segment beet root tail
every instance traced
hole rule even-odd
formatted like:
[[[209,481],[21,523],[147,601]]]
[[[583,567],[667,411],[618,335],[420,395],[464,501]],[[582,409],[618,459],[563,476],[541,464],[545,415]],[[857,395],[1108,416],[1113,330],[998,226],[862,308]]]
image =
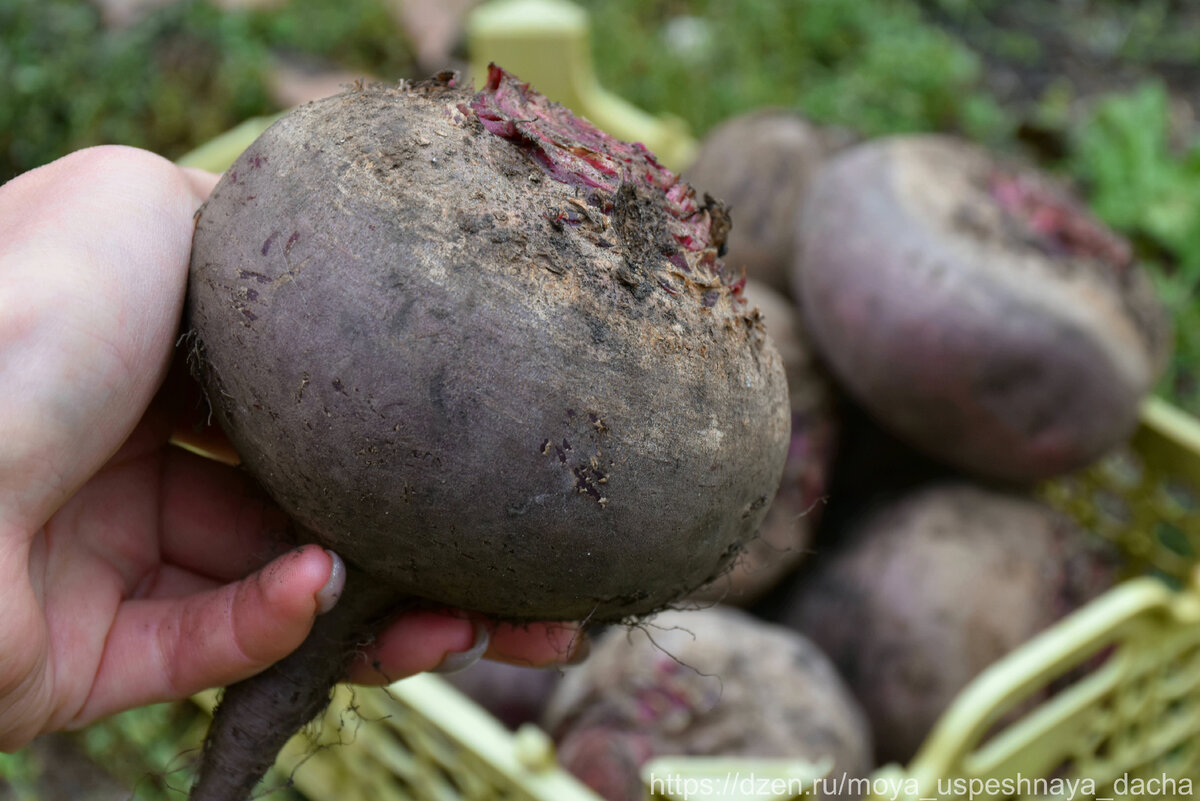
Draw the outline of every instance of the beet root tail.
[[[197,779],[188,801],[246,801],[285,743],[328,705],[333,688],[342,679],[360,647],[371,640],[399,601],[394,592],[383,589],[348,564],[346,585],[338,604],[330,612],[318,617],[309,635],[297,650],[263,672],[227,687],[216,711],[203,747]]]

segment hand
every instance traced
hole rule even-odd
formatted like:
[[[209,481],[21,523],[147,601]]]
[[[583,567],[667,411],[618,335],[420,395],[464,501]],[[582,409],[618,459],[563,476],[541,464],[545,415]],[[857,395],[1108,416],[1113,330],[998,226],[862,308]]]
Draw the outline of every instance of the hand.
[[[251,676],[294,650],[306,635],[329,588],[335,559],[317,545],[295,548],[281,539],[287,520],[240,471],[167,444],[178,422],[196,409],[195,390],[175,360],[195,213],[217,176],[177,167],[154,155],[129,148],[104,147],[80,151],[0,186],[0,722],[0,750],[14,750],[42,732],[78,727],[119,710],[180,697]],[[563,661],[582,643],[574,625],[503,626],[454,613],[409,612],[395,621],[351,674],[352,679],[373,683],[436,668],[448,656],[482,645],[476,632],[490,633],[486,656],[538,666]]]

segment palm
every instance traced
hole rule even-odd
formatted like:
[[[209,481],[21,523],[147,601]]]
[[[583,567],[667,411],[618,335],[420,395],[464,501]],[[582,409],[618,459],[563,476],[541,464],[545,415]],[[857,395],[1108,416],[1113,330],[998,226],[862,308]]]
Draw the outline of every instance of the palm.
[[[207,596],[266,563],[278,550],[270,546],[268,506],[233,472],[165,445],[167,430],[160,415],[151,414],[137,427],[128,442],[53,515],[34,538],[34,549],[40,556],[32,573],[34,592],[41,600],[48,637],[44,676],[71,691],[56,693],[58,724],[95,717],[133,704],[176,697],[197,684],[186,673],[209,650],[202,645],[223,626],[231,626],[237,639],[238,620],[216,621],[206,614]],[[157,698],[148,698],[144,673],[129,662],[159,664]],[[206,600],[192,605],[169,605],[163,601],[193,596]],[[136,672],[144,677],[130,687],[120,678]]]

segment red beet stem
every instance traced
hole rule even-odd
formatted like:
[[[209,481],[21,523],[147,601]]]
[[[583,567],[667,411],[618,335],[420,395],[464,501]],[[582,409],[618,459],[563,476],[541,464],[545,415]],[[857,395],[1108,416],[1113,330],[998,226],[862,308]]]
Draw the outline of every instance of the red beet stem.
[[[295,652],[263,672],[228,687],[216,711],[204,745],[197,780],[189,797],[191,801],[245,801],[276,759],[277,754],[290,737],[327,707],[333,687],[342,679],[361,646],[370,641],[401,602],[394,591],[369,580],[365,574],[347,564],[346,586],[338,603],[329,613],[318,617],[308,637]]]
[[[1128,268],[1134,259],[1130,243],[1092,217],[1072,199],[1028,176],[1003,172],[998,170],[990,178],[990,192],[1003,211],[1022,221],[1051,251],[1086,258],[1098,259],[1120,269]]]
[[[704,255],[710,248],[719,249],[725,233],[714,230],[710,202],[697,200],[693,189],[677,175],[659,163],[653,153],[640,142],[628,143],[614,138],[559,104],[554,103],[491,63],[485,85],[470,102],[470,107],[486,130],[517,145],[553,179],[578,188],[584,192],[599,189],[607,199],[615,196],[622,183],[639,184],[663,195],[669,216],[668,229],[684,255],[684,270],[691,272],[691,261],[701,261],[706,271],[719,272],[714,253]],[[608,214],[611,210],[601,201],[601,210]]]

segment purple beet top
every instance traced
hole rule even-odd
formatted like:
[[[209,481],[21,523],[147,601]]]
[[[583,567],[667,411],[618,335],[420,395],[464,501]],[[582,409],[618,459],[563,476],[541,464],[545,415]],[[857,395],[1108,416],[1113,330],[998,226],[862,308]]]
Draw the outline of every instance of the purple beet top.
[[[1039,240],[1044,249],[1052,255],[1063,254],[1077,257],[1095,259],[1120,269],[1129,267],[1133,259],[1132,249],[1129,243],[1094,219],[1070,198],[1028,175],[998,171],[991,176],[989,188],[992,196],[1004,212],[1021,221]]]
[[[626,143],[607,134],[492,64],[484,88],[470,101],[469,108],[489,132],[516,143],[552,179],[581,189],[588,201],[607,214],[613,210],[613,199],[622,185],[631,182],[662,192],[669,215],[667,226],[679,250],[665,248],[662,255],[675,270],[704,286],[709,278],[728,285],[735,297],[739,296],[745,279],[733,281],[724,272],[716,254],[723,242],[726,221],[723,210],[709,198],[698,202],[694,189],[659,162],[642,143]],[[468,114],[468,109],[460,106],[461,113]]]

